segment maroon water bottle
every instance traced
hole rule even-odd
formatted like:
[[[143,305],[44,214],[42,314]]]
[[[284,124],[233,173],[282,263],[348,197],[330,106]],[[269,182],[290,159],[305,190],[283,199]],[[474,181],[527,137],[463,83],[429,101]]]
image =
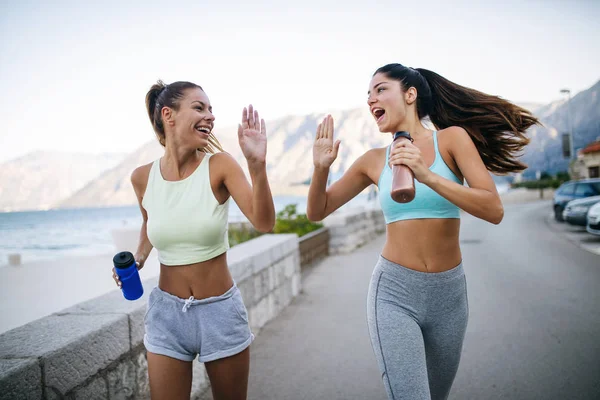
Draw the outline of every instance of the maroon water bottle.
[[[407,203],[413,200],[415,196],[414,174],[408,166],[404,165],[393,165],[392,170],[392,179],[391,198],[398,203]],[[392,146],[396,146],[399,141],[406,140],[413,141],[413,140],[408,131],[399,131],[394,134]]]

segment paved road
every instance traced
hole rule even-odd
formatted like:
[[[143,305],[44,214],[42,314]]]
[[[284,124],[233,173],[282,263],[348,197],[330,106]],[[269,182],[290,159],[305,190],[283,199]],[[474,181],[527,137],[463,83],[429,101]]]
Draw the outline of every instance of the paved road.
[[[463,217],[461,239],[469,293],[470,319],[461,363],[450,399],[558,399],[600,399],[600,257],[577,246],[559,231],[552,229],[547,219],[549,205],[545,202],[506,206],[505,220],[498,227],[468,216]],[[369,342],[365,313],[365,302],[370,275],[384,238],[380,237],[350,255],[329,257],[305,276],[303,293],[276,319],[263,328],[253,345],[249,393],[249,400],[297,400],[338,399],[385,400],[386,396]]]

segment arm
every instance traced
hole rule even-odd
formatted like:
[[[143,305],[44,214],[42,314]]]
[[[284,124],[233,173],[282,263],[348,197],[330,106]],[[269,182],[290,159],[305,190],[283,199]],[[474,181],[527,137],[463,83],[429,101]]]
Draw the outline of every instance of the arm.
[[[266,173],[266,153],[267,149],[266,128],[264,120],[259,119],[258,113],[251,105],[243,110],[242,123],[238,128],[238,137],[241,149],[248,163],[248,167],[252,183],[251,187],[239,165],[231,156],[220,157],[224,165],[225,175],[223,181],[226,188],[242,212],[254,226],[258,230],[262,232],[268,232],[273,229],[275,222],[275,211],[271,192]]]
[[[322,220],[357,195],[372,183],[366,171],[371,153],[367,152],[356,161],[352,165],[345,174],[328,189],[326,187],[330,166],[337,157],[340,141],[333,142],[333,120],[331,116],[327,116],[323,122],[318,126],[313,151],[314,170],[308,195],[307,208],[307,218],[312,221],[318,221]]]
[[[250,185],[241,167],[232,156],[226,153],[219,153],[218,157],[212,157],[219,160],[219,170],[224,171],[223,182],[225,187],[242,212],[257,230],[261,232],[270,232],[273,228],[275,221],[275,214],[273,201],[266,173],[266,163],[252,162],[248,162],[248,167],[252,183],[252,185]]]
[[[389,160],[394,164],[404,164],[410,167],[415,174],[415,178],[469,214],[494,224],[499,224],[503,218],[504,213],[502,204],[495,185],[472,140],[466,131],[459,127],[450,127],[445,134],[452,134],[449,151],[467,182],[468,187],[446,179],[429,170],[422,159],[420,151],[417,147],[407,142],[402,143],[393,150]]]
[[[142,269],[149,254],[153,247],[148,238],[147,233],[147,222],[148,218],[146,210],[142,207],[142,201],[147,185],[151,164],[136,168],[131,175],[131,180],[138,203],[143,219],[142,225],[140,231],[138,246],[133,258],[136,260],[138,270]],[[112,269],[113,274],[113,278],[119,289],[122,285],[118,275],[117,275],[114,266]]]
[[[147,185],[150,166],[143,166],[134,170],[131,176],[131,180],[143,219],[142,225],[140,231],[138,246],[134,258],[138,263],[138,269],[142,268],[153,247],[148,238],[147,233],[147,222],[148,218],[146,210],[143,208],[142,203],[144,193]]]

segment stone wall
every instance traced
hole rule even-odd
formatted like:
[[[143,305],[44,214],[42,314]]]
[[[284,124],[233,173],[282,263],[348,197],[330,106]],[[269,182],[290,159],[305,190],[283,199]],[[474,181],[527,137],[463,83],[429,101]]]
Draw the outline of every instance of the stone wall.
[[[330,238],[329,229],[325,227],[322,227],[299,238],[300,263],[302,268],[308,266],[329,255],[329,246]]]
[[[363,210],[362,209],[329,215],[324,221],[324,225],[329,229],[330,238],[329,247],[329,254],[333,254],[348,253],[370,241],[380,234],[385,232],[386,226],[383,214],[380,209],[375,209]]]
[[[149,399],[146,356],[143,340],[146,303],[151,289],[157,285],[157,277],[144,281],[145,292],[141,300],[127,301],[118,290],[29,323],[0,335],[0,399]],[[300,260],[297,235],[265,235],[233,247],[228,254],[228,261],[232,275],[240,289],[248,310],[250,327],[256,335],[265,324],[283,310],[300,291]],[[194,361],[193,398],[208,389],[208,381],[203,364]]]

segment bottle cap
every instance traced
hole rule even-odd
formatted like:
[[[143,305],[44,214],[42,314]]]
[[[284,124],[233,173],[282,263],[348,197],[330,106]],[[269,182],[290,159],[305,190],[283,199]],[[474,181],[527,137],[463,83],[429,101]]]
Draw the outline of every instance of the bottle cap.
[[[135,261],[134,257],[132,253],[128,251],[124,251],[126,252],[121,252],[117,254],[113,257],[113,263],[116,268],[118,268],[122,269],[130,267]]]
[[[394,134],[394,140],[395,140],[400,137],[408,138],[412,143],[414,140],[411,136],[409,132],[405,131],[399,131]]]

